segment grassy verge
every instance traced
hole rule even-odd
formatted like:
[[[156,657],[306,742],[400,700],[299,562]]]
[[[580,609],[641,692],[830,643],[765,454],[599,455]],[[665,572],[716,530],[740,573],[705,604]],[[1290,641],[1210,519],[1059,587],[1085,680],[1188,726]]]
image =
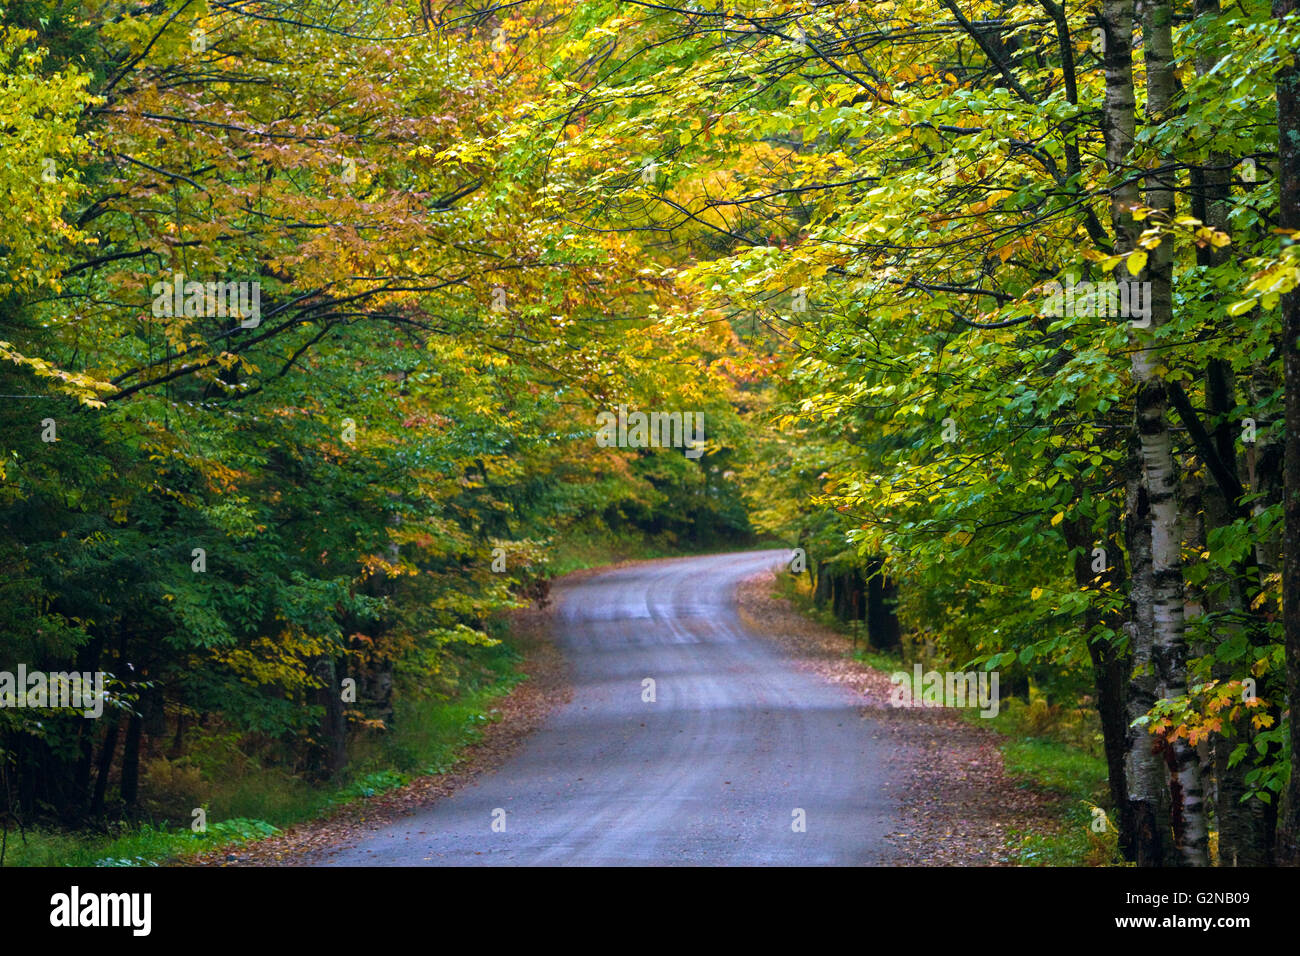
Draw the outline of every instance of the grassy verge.
[[[1105,816],[1104,807],[1108,801],[1107,772],[1094,713],[1082,708],[1067,709],[1060,705],[1049,706],[1041,697],[1034,696],[1028,703],[1014,698],[1004,701],[997,716],[985,719],[969,713],[965,716],[986,725],[998,735],[1006,773],[1015,782],[1055,796],[1060,826],[1056,832],[1010,832],[1009,843],[1019,862],[1025,865],[1060,866],[1097,866],[1118,864],[1119,856],[1113,817]]]
[[[323,816],[343,805],[375,797],[405,784],[415,777],[447,772],[462,759],[465,749],[480,737],[480,729],[497,718],[492,704],[523,680],[522,657],[506,643],[478,650],[475,677],[464,684],[456,697],[442,700],[415,700],[399,705],[392,733],[381,739],[362,741],[354,747],[348,771],[331,786],[322,787],[275,769],[238,767],[229,757],[214,763],[202,782],[205,786],[206,833],[195,833],[187,826],[122,821],[96,832],[29,829],[23,834],[10,830],[4,857],[4,866],[153,866],[185,861],[199,854],[239,846],[275,834],[280,828]]]

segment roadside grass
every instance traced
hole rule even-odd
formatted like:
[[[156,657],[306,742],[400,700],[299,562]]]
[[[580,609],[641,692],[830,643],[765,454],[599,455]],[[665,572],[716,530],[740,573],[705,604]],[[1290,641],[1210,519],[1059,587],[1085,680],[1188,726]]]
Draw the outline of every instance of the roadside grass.
[[[1041,696],[1032,695],[1029,702],[1014,698],[1005,701],[996,717],[986,718],[967,712],[965,718],[986,725],[998,735],[1006,773],[1018,785],[1056,796],[1055,808],[1060,826],[1055,832],[1010,831],[1007,843],[1020,864],[1035,866],[1095,866],[1122,865],[1113,817],[1105,809],[1109,801],[1107,770],[1094,713],[1081,709],[1048,704]]]
[[[963,718],[995,733],[1007,776],[1019,786],[1054,796],[1060,827],[1054,832],[1011,831],[1008,835],[1008,849],[1019,864],[1030,866],[1093,866],[1122,865],[1113,818],[1105,809],[1109,802],[1106,767],[1097,717],[1090,708],[1053,705],[1032,690],[1030,702],[1014,698],[1004,698],[996,716],[982,719],[976,711],[962,710]],[[900,651],[877,651],[864,642],[857,628],[814,604],[809,586],[802,576],[777,575],[775,592],[790,601],[801,614],[855,642],[844,655],[887,674],[903,672],[911,679],[913,663]]]
[[[482,727],[498,718],[493,704],[524,679],[521,655],[506,643],[477,650],[478,674],[454,698],[409,700],[398,704],[392,732],[387,738],[362,740],[352,750],[348,770],[330,786],[323,788],[274,768],[240,767],[234,762],[215,763],[204,781],[206,832],[198,833],[173,823],[117,821],[106,825],[98,832],[28,828],[24,834],[12,828],[6,836],[4,866],[155,866],[186,862],[198,855],[220,849],[231,850],[277,833],[281,828],[320,817],[346,804],[379,796],[422,776],[447,772],[463,759],[465,749],[480,737]]]

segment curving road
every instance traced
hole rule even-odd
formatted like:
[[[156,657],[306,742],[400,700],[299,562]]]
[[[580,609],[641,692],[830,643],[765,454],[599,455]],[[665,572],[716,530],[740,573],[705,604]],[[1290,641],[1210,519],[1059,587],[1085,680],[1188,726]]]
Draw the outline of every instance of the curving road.
[[[740,580],[784,561],[787,551],[765,551],[641,563],[556,586],[557,640],[570,665],[574,696],[503,766],[453,795],[324,858],[326,865],[848,865],[892,862],[884,835],[899,828],[897,807],[886,791],[885,742],[848,691],[796,668],[773,644],[747,631],[737,616],[734,593]],[[644,702],[646,678],[654,680],[655,701]],[[796,810],[802,810],[807,829],[796,833]]]

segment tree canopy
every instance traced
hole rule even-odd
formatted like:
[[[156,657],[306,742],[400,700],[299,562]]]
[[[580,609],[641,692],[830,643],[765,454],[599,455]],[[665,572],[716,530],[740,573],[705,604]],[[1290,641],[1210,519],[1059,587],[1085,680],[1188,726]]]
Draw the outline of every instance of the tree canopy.
[[[1300,171],[1295,0],[1102,0],[1088,5],[1044,0],[736,0],[730,3],[540,0],[495,5],[164,0],[101,6],[46,0],[5,6],[0,37],[7,213],[0,225],[0,567],[0,661],[112,674],[108,721],[0,708],[0,750],[19,805],[74,819],[103,812],[110,778],[135,803],[141,740],[225,730],[300,772],[340,771],[351,736],[385,732],[393,697],[454,690],[496,612],[535,597],[557,540],[632,529],[702,546],[758,532],[807,551],[819,580],[850,573],[844,615],[866,617],[864,594],[883,585],[903,633],[953,664],[1002,671],[1096,708],[1122,853],[1141,864],[1208,864],[1212,831],[1221,864],[1296,860],[1300,846],[1300,775],[1291,775],[1300,695],[1300,298]],[[597,415],[623,407],[703,413],[705,454],[597,444]],[[345,678],[362,687],[356,703],[337,704]]]

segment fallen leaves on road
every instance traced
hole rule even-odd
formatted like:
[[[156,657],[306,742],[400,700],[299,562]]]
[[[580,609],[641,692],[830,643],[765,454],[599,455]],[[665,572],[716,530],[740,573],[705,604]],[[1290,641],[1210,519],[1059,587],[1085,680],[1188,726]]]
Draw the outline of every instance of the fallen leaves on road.
[[[1043,832],[1059,829],[1051,797],[1020,786],[1006,776],[994,732],[968,723],[956,711],[939,708],[896,708],[889,705],[890,676],[848,657],[852,640],[803,616],[785,599],[772,594],[772,573],[765,572],[743,581],[737,595],[741,617],[749,629],[778,643],[800,667],[848,688],[862,698],[862,714],[890,737],[898,782],[891,787],[909,829],[890,836],[901,865],[1015,865],[1007,845],[1010,831]]]

